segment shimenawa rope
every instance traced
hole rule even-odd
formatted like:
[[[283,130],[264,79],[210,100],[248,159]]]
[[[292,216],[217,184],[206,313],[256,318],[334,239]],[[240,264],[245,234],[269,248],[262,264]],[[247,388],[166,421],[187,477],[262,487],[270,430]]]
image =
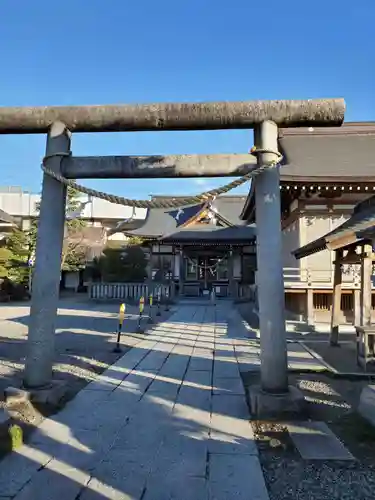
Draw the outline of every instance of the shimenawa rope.
[[[135,208],[178,208],[182,206],[197,204],[215,199],[217,196],[222,195],[239,186],[270,168],[276,168],[283,158],[279,152],[265,149],[256,149],[254,146],[251,150],[251,154],[255,156],[265,153],[271,153],[277,155],[277,159],[259,166],[254,167],[250,172],[239,178],[218,188],[206,191],[196,196],[180,197],[173,199],[135,200],[107,193],[89,188],[79,184],[74,180],[65,178],[64,176],[51,170],[46,164],[48,160],[53,157],[60,157],[62,162],[64,157],[71,156],[71,153],[62,152],[51,155],[45,156],[41,167],[43,172],[65,185],[73,188],[84,194],[105,200],[112,203],[128,206]]]

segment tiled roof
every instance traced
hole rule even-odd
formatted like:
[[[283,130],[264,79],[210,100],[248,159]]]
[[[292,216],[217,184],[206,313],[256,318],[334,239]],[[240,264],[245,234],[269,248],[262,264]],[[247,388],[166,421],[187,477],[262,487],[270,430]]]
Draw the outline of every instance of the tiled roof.
[[[5,222],[5,223],[17,225],[14,218],[6,212],[0,209],[0,222]]]
[[[230,237],[235,239],[242,238],[253,238],[255,229],[247,226],[239,219],[239,215],[243,206],[245,197],[241,196],[223,196],[216,199],[213,203],[213,209],[218,214],[218,219],[228,226],[234,226],[233,231],[223,232],[223,229],[230,229],[218,226],[210,225],[201,225],[198,231],[195,226],[194,230],[187,228],[179,227],[176,219],[171,215],[170,210],[162,209],[149,209],[143,225],[133,230],[124,230],[125,234],[133,236],[138,236],[146,238],[153,238],[170,237],[170,235],[178,233],[181,234],[180,238],[198,238],[202,240],[213,237],[206,234],[214,233],[216,238]],[[194,205],[190,205],[180,208],[188,209]]]
[[[280,170],[281,180],[316,177],[339,179],[347,177],[364,178],[375,180],[375,123],[344,123],[342,127],[335,128],[299,129],[282,129],[279,133],[279,148],[284,156],[283,163]]]
[[[243,221],[240,219],[240,215],[246,200],[246,196],[223,196],[218,198],[213,202],[213,206],[217,211],[220,217],[221,216],[232,225],[243,225]]]
[[[292,128],[279,130],[278,147],[283,156],[283,160],[280,169],[280,182],[354,182],[375,182],[375,122],[367,123],[352,123],[348,122],[337,128]],[[241,218],[245,220],[250,216],[254,206],[256,180],[251,186],[251,190],[245,203]]]
[[[298,260],[312,254],[328,248],[335,249],[340,247],[341,242],[343,247],[366,238],[366,232],[375,227],[375,195],[356,206],[351,217],[342,224],[327,234],[308,244],[293,251],[292,253]]]
[[[165,242],[180,241],[184,242],[189,241],[215,241],[238,242],[251,244],[255,238],[256,233],[255,226],[241,226],[223,227],[212,225],[203,226],[203,225],[192,228],[183,228],[172,234],[168,235],[161,240]]]

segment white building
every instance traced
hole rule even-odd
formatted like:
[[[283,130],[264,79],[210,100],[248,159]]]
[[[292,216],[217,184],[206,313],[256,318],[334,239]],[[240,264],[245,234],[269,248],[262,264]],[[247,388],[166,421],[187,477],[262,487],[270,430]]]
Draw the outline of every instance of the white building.
[[[137,209],[133,210],[131,207],[113,204],[101,199],[95,198],[89,200],[85,194],[82,198],[82,211],[80,217],[87,221],[87,226],[102,227],[106,230],[109,240],[121,241],[127,239],[122,232],[111,234],[115,227],[122,222],[129,219],[144,219],[146,214],[146,209]],[[24,230],[29,229],[32,219],[37,216],[36,206],[40,201],[40,195],[23,190],[21,187],[10,186],[8,187],[0,187],[0,209],[10,216],[19,227]],[[9,226],[9,221],[3,221],[4,229]],[[0,216],[0,231],[3,229]]]
[[[120,226],[124,221],[135,220],[144,220],[146,213],[146,209],[132,209],[131,207],[114,204],[108,202],[97,198],[89,199],[86,195],[82,196],[81,214],[71,214],[75,217],[78,216],[87,222],[86,237],[92,242],[92,246],[102,247],[103,242],[112,241],[120,242],[126,241],[127,237],[121,232],[116,232],[116,228]],[[13,228],[18,227],[23,230],[29,230],[32,221],[38,214],[37,209],[37,205],[40,201],[41,195],[25,191],[20,187],[11,186],[7,187],[0,187],[0,240],[6,236]],[[79,286],[82,279],[81,273],[63,273],[62,278],[62,284],[63,288],[76,290]],[[102,229],[104,231],[94,231],[90,228]],[[92,248],[91,254],[95,256],[95,248]]]

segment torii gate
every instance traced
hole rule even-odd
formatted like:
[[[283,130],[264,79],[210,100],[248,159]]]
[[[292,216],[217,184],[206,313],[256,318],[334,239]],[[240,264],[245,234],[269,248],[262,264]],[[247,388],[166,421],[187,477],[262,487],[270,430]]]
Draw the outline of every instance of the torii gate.
[[[28,347],[24,377],[24,386],[35,391],[51,384],[54,349],[55,322],[58,303],[61,257],[65,218],[66,187],[71,179],[90,178],[125,178],[245,176],[247,180],[257,173],[256,194],[257,249],[261,356],[261,387],[254,400],[255,410],[261,412],[263,406],[275,406],[271,401],[279,401],[284,406],[291,397],[288,385],[285,328],[279,177],[277,165],[280,159],[277,142],[278,127],[313,127],[340,126],[344,120],[345,104],[343,99],[309,100],[149,104],[143,105],[0,108],[0,134],[19,134],[48,133],[45,157],[43,161],[44,171],[28,337]],[[154,157],[134,157],[118,156],[77,158],[70,154],[71,132],[92,132],[242,129],[254,129],[255,149],[252,155],[201,155]],[[111,201],[124,203],[123,198],[107,196]],[[137,206],[145,206],[145,202],[141,202]]]

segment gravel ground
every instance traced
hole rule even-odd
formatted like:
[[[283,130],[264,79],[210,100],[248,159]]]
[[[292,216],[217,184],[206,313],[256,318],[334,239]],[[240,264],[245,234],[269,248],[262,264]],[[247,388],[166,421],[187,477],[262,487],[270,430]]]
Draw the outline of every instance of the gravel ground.
[[[375,429],[356,413],[361,390],[372,381],[349,378],[334,378],[327,375],[312,373],[289,373],[289,383],[300,388],[308,402],[308,410],[306,418],[325,422],[352,454],[356,458],[356,462],[316,461],[303,460],[294,445],[283,422],[252,422],[257,442],[264,474],[271,500],[375,500]],[[341,334],[342,348],[333,348],[328,345],[328,334],[305,329],[301,331],[287,331],[287,339],[304,341],[308,347],[316,351],[332,366],[341,372],[352,373],[359,371],[355,359],[355,337],[352,333]],[[257,326],[248,304],[242,304],[239,309],[244,319],[257,328]],[[246,387],[259,382],[259,375],[248,373],[243,376]]]
[[[314,420],[325,421],[336,435],[358,460],[354,463],[327,461],[307,461],[302,459],[294,445],[283,423],[267,422],[252,422],[254,428],[264,474],[271,500],[297,499],[302,500],[373,500],[375,496],[375,430],[354,411],[357,406],[360,393],[367,381],[353,381],[331,378],[325,375],[307,374],[291,374],[289,378],[291,384],[299,387],[303,392],[308,402],[308,417]],[[254,376],[249,375],[244,377],[246,385],[257,382]]]
[[[27,442],[30,435],[41,422],[44,417],[49,416],[57,411],[88,383],[112,364],[139,340],[139,336],[136,332],[138,324],[138,308],[133,305],[127,305],[121,340],[122,353],[113,353],[117,335],[119,303],[95,303],[79,296],[61,299],[56,324],[55,347],[56,354],[53,370],[53,379],[66,381],[66,393],[58,406],[40,405],[25,403],[7,408],[12,418],[11,423],[21,427],[23,440]],[[4,398],[4,389],[9,386],[21,387],[24,365],[29,315],[29,303],[0,304],[0,407],[5,405]],[[8,432],[0,427],[0,460],[15,446]],[[154,315],[155,322],[166,320],[172,311],[167,311],[161,306],[161,316]],[[148,316],[144,316],[142,327],[153,326],[147,324]]]
[[[117,316],[119,304],[111,303],[98,303],[90,302],[78,296],[60,300],[58,316],[56,326],[56,355],[54,367],[54,378],[58,380],[65,380],[67,384],[66,400],[70,399],[90,381],[112,364],[128,349],[133,345],[137,338],[136,330],[137,326],[137,307],[128,305],[126,309],[126,315],[123,328],[122,342],[123,352],[119,354],[113,352],[117,328]],[[22,383],[29,313],[29,303],[0,305],[0,406],[4,398],[4,389],[10,385],[20,387]],[[157,319],[162,321],[166,319],[170,313],[165,311],[162,306],[162,315]],[[146,326],[147,318],[143,322]]]
[[[262,453],[261,462],[266,482],[271,500],[289,500],[293,499],[306,500],[373,500],[375,496],[375,472],[373,468],[365,467],[360,464],[350,465],[331,462],[324,463],[302,462],[298,459],[266,456]]]

